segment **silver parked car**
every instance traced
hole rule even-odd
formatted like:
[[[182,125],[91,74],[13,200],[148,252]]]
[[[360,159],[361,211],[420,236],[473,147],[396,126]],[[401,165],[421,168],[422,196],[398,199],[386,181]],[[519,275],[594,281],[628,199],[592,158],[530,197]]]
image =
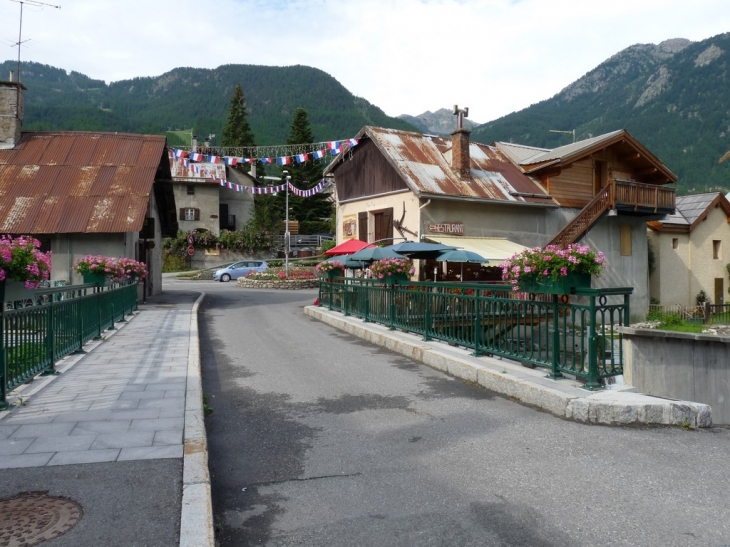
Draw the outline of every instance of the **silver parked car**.
[[[216,271],[213,276],[214,281],[228,282],[232,279],[237,279],[240,277],[244,277],[251,272],[263,272],[268,268],[268,264],[262,260],[242,260]]]

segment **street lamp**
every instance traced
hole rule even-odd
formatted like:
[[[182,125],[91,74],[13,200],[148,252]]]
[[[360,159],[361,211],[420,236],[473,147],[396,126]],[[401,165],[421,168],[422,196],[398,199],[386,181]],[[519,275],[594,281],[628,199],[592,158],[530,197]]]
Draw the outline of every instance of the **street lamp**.
[[[290,237],[289,226],[289,213],[288,198],[289,194],[288,189],[291,178],[288,174],[288,171],[284,170],[283,173],[284,177],[278,177],[264,176],[264,180],[274,180],[279,181],[284,180],[286,181],[285,188],[285,197],[286,195],[285,204],[285,237],[284,241],[285,263],[285,273],[288,279],[289,269]]]

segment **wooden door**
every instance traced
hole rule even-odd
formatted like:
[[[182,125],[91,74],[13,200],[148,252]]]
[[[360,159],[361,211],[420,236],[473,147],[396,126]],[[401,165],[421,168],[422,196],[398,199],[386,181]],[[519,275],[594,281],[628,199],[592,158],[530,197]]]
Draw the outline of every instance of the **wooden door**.
[[[714,305],[720,305],[724,303],[724,278],[715,278],[714,283]]]

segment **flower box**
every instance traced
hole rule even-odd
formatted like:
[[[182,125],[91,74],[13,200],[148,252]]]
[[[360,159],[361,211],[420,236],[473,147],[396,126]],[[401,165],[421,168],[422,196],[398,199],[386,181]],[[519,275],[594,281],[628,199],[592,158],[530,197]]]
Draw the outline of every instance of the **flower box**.
[[[81,272],[84,284],[90,284],[94,283],[100,286],[105,286],[107,282],[107,276],[105,273],[85,272]]]
[[[386,275],[382,280],[386,285],[403,284],[408,281],[409,277],[405,274],[399,273],[392,273],[394,274]]]
[[[34,294],[32,289],[26,288],[25,283],[17,281],[2,280],[0,283],[0,302],[12,302],[22,300],[32,299]]]
[[[603,253],[593,251],[589,247],[577,244],[571,244],[564,248],[554,245],[538,248],[527,249],[503,262],[502,267],[502,280],[512,285],[512,291],[555,294],[570,294],[574,288],[590,287],[591,276],[601,274],[606,265]]]
[[[556,280],[549,276],[537,277],[527,277],[523,275],[519,281],[519,290],[523,292],[534,293],[557,294],[571,294],[577,288],[590,288],[591,284],[591,275],[582,273],[569,272],[566,276],[561,276]]]
[[[336,268],[334,269],[328,270],[320,273],[320,277],[322,277],[328,279],[332,279],[338,277],[342,277],[342,269],[340,268]]]

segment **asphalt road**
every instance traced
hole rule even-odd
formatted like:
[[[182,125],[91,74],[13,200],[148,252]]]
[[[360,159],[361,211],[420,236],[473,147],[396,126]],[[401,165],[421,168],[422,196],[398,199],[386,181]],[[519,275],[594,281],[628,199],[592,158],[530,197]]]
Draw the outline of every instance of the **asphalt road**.
[[[730,430],[684,431],[680,429],[610,427],[576,424],[521,405],[336,330],[302,315],[302,308],[315,300],[316,291],[261,291],[210,282],[175,286],[207,291],[200,322],[204,389],[212,413],[207,418],[215,520],[220,546],[538,546],[730,546],[730,456]]]

